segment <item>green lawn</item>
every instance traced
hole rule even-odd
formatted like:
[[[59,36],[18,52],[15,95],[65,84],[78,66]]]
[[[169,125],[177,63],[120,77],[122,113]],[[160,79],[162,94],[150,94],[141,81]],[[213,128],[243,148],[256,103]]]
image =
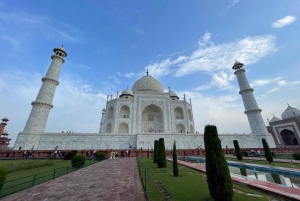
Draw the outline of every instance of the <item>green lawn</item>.
[[[179,165],[179,177],[174,177],[172,170],[172,163],[168,162],[166,168],[158,168],[156,163],[155,165],[152,158],[139,158],[140,169],[140,173],[144,184],[145,182],[145,169],[146,171],[146,188],[147,196],[149,201],[157,201],[164,200],[164,197],[156,185],[154,181],[159,181],[162,185],[171,195],[173,201],[187,200],[191,201],[195,200],[214,201],[210,196],[205,175],[205,174],[195,170]],[[234,184],[234,189],[237,189],[241,191],[241,193],[235,192],[233,200],[246,201],[251,200],[260,201],[264,201],[270,200],[270,195],[268,195],[250,188],[240,185]],[[245,194],[247,193],[254,194],[264,196],[262,197],[256,197]]]
[[[261,161],[254,159],[256,158],[251,158],[250,156],[249,160],[247,157],[243,157],[243,159],[244,160],[240,161],[235,158],[226,158],[227,161],[234,161],[247,163],[263,165],[268,165],[274,167],[280,167],[291,168],[295,168],[300,169],[300,164],[292,163],[275,162],[273,162],[270,164],[267,160]]]

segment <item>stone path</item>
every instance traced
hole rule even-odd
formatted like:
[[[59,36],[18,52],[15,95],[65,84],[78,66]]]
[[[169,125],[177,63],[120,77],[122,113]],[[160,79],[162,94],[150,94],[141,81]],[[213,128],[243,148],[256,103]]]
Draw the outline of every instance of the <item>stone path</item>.
[[[24,190],[1,199],[1,201],[16,201],[20,200],[25,201],[52,201],[56,200],[69,201],[100,201],[143,201],[145,197],[142,186],[135,157],[131,157],[127,158],[121,158],[110,160],[109,159],[95,164],[60,177]]]

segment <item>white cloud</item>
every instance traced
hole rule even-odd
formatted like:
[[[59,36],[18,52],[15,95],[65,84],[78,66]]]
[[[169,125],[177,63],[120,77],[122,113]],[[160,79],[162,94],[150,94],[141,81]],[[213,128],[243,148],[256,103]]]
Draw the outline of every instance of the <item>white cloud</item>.
[[[138,27],[134,27],[134,32],[137,34],[141,35],[145,35],[145,31],[142,29]]]
[[[274,88],[273,88],[266,93],[271,93],[279,90],[280,89],[276,87]]]
[[[136,73],[131,73],[133,72],[129,73],[125,73],[124,76],[130,78],[136,75],[134,74]]]
[[[294,16],[287,16],[283,18],[276,21],[272,23],[272,27],[275,28],[281,28],[288,25],[292,23],[296,20],[296,17]]]
[[[89,69],[91,68],[83,64],[79,64],[79,67],[85,69]]]
[[[23,34],[26,30],[27,36],[30,32],[30,35],[38,35],[42,34],[49,39],[53,40],[57,40],[58,37],[66,41],[71,42],[80,42],[81,32],[73,27],[65,23],[58,22],[54,22],[48,18],[43,16],[32,15],[24,12],[0,12],[0,20],[5,23],[9,26],[13,26],[14,34],[19,36],[19,34]],[[62,30],[69,30],[67,32]],[[21,36],[17,38],[22,38]],[[28,40],[28,38],[25,39]]]
[[[69,75],[60,77],[60,85],[57,86],[53,102],[54,108],[51,110],[45,132],[55,132],[68,131],[97,133],[99,130],[99,125],[101,118],[101,110],[105,107],[106,99],[106,95],[85,82],[81,80],[75,80],[73,75]],[[10,120],[6,128],[12,140],[10,146],[13,146],[18,133],[23,130],[32,107],[30,103],[35,100],[42,82],[40,78],[44,76],[36,73],[26,73],[26,71],[22,71],[11,69],[8,71],[3,71],[0,76],[0,101],[2,118],[7,115]]]
[[[267,79],[267,78],[256,80],[255,80],[250,83],[251,87],[258,87],[266,85],[271,84],[278,81],[278,83],[283,81],[281,77],[277,77],[273,79]]]
[[[232,3],[229,7],[228,5],[228,9],[234,6],[238,3],[239,3],[240,0],[232,0]]]
[[[169,67],[171,64],[171,63],[170,59],[166,59],[166,60],[161,61],[163,62],[150,64],[144,68],[146,69],[144,70],[148,69],[149,73],[149,75],[150,75],[157,78],[167,75],[170,73]],[[140,72],[139,74],[144,75],[144,72]]]
[[[280,80],[278,83],[279,86],[290,85],[295,85],[300,84],[300,80],[298,81],[288,82],[284,80]]]
[[[230,90],[235,88],[229,83],[234,80],[234,76],[231,72],[227,71],[228,72],[223,71],[219,71],[221,72],[211,74],[212,78],[211,82],[207,84],[203,85],[201,85],[193,90],[200,91],[204,91],[209,89],[213,87],[215,87],[222,90]]]

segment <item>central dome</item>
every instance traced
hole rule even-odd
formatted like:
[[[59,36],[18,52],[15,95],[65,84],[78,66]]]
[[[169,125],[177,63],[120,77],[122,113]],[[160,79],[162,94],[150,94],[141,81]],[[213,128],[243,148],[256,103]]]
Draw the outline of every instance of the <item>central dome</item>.
[[[156,79],[151,76],[147,75],[148,76],[144,76],[135,82],[132,88],[132,90],[135,94],[136,91],[151,91],[164,92],[163,88],[160,82]]]

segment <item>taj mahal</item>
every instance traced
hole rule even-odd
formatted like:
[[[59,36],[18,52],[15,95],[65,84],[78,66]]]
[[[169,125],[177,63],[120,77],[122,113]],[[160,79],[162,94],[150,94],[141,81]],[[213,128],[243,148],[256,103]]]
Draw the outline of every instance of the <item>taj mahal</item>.
[[[164,137],[166,149],[171,149],[175,139],[178,149],[193,149],[201,147],[204,148],[204,142],[203,135],[195,131],[192,102],[186,99],[185,94],[182,101],[170,87],[168,91],[164,92],[162,84],[147,71],[144,76],[137,80],[133,85],[131,89],[127,88],[115,98],[111,96],[107,96],[106,106],[102,111],[99,133],[48,133],[44,132],[50,111],[53,107],[52,103],[56,88],[59,84],[58,78],[67,53],[63,47],[53,49],[54,53],[51,57],[52,61],[46,74],[42,79],[42,85],[35,100],[31,103],[32,109],[23,131],[19,133],[14,146],[14,150],[17,150],[20,146],[24,149],[30,149],[34,146],[35,150],[52,150],[56,147],[61,150],[83,150],[106,149],[126,149],[131,146],[132,148],[153,149],[154,140]],[[239,62],[235,62],[232,68],[237,79],[245,109],[244,115],[247,115],[251,130],[251,134],[220,134],[219,136],[223,148],[233,148],[233,140],[238,140],[242,148],[262,148],[262,138],[266,139],[270,147],[275,147],[278,142],[275,143],[272,133],[268,131],[265,125],[259,108],[246,76],[243,64]]]

